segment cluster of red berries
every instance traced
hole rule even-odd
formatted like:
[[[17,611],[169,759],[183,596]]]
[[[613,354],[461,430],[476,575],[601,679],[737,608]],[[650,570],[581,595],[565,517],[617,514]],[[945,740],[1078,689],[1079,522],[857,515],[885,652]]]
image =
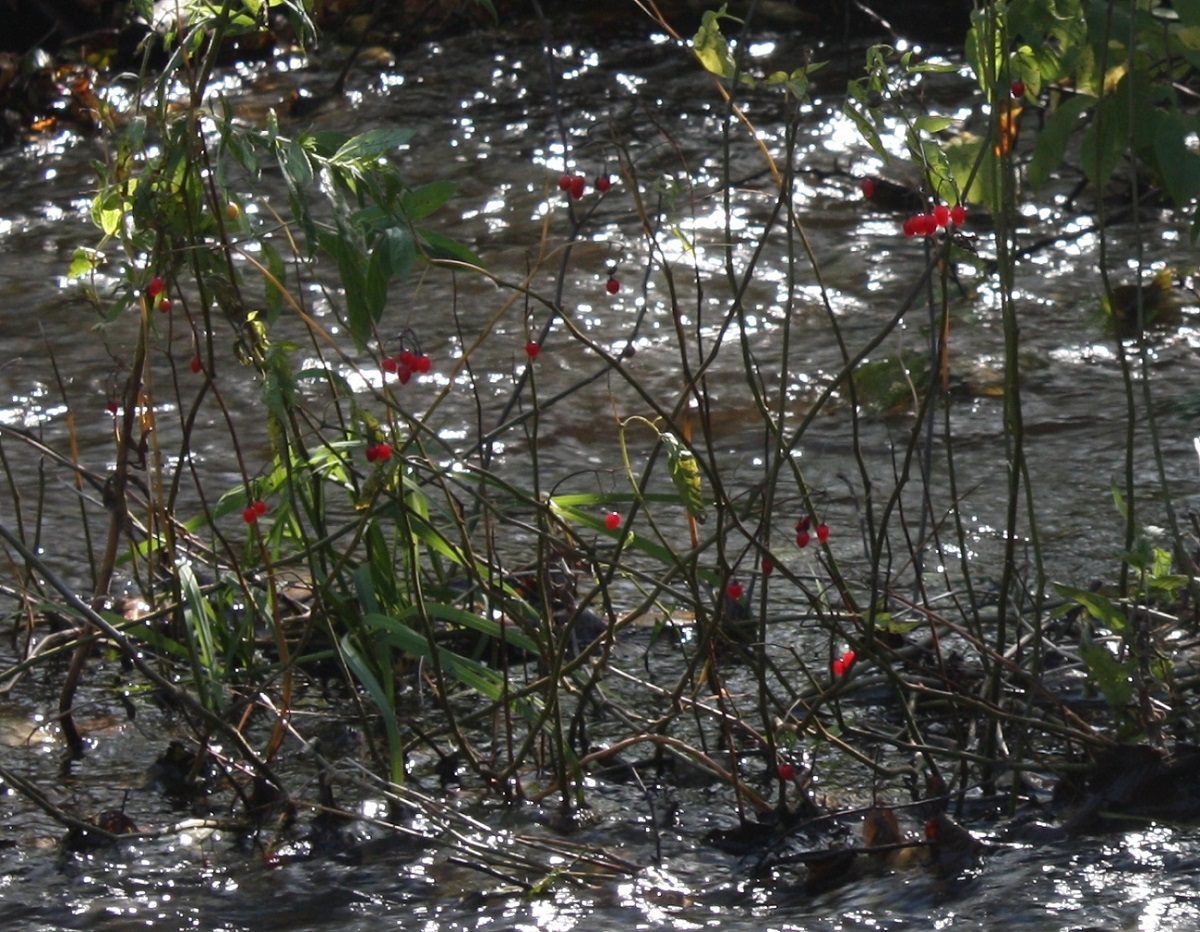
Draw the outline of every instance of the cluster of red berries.
[[[582,198],[585,192],[587,182],[583,175],[577,174],[565,173],[560,176],[558,183],[559,189],[569,194],[571,198],[578,200]],[[594,180],[594,187],[597,192],[604,194],[611,190],[612,182],[608,174],[602,173]]]
[[[368,444],[365,451],[365,455],[368,462],[386,462],[391,456],[393,451],[391,447],[388,443],[380,441],[380,442]]]
[[[160,312],[165,313],[171,309],[172,304],[171,299],[164,294],[166,283],[162,277],[156,276],[148,284],[146,290],[147,297],[152,301],[158,299],[157,306]]]
[[[246,507],[242,512],[243,521],[247,524],[254,524],[262,516],[266,514],[268,507],[264,500],[259,499]]]
[[[797,547],[806,548],[813,537],[810,533],[811,521],[807,516],[798,520],[795,526]],[[820,523],[813,530],[817,539],[820,544],[825,544],[830,537],[830,528],[826,524]]]
[[[431,368],[431,358],[424,354],[404,348],[394,355],[384,356],[381,363],[381,367],[385,373],[397,375],[400,384],[407,384],[414,374],[427,374]]]
[[[847,650],[842,656],[833,660],[831,664],[832,673],[837,677],[845,676],[851,669],[856,659],[856,653],[852,650]]]
[[[912,216],[905,220],[902,227],[905,235],[910,238],[916,236],[933,236],[939,228],[944,228],[952,225],[960,226],[965,222],[967,215],[966,209],[961,203],[952,207],[942,204],[933,208],[931,212]]]

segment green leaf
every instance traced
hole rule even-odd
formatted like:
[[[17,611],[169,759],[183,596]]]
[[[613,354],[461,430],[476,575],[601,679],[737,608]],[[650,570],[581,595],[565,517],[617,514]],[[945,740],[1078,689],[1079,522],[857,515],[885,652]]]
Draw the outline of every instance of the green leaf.
[[[110,190],[99,195],[93,201],[91,213],[93,223],[108,237],[116,236],[120,230],[122,218],[124,217],[126,206],[119,192],[115,190]]]
[[[440,180],[406,191],[401,200],[401,208],[410,220],[416,221],[430,215],[440,208],[456,193],[458,186],[456,182],[448,180]]]
[[[403,748],[399,726],[390,692],[376,676],[367,660],[347,634],[340,639],[339,644],[341,655],[347,666],[369,695],[383,721],[390,753],[391,782],[403,785],[405,775]],[[379,668],[390,675],[390,658],[385,658]]]
[[[703,14],[700,27],[693,39],[693,52],[706,70],[724,79],[732,79],[736,71],[736,65],[727,42],[720,29],[719,22],[720,18],[730,18],[725,11],[726,7],[722,6],[719,11],[708,10]]]
[[[308,153],[301,139],[297,138],[289,143],[284,153],[284,158],[281,162],[281,167],[287,176],[290,183],[299,189],[303,189],[312,184],[314,176]]]
[[[84,247],[77,247],[74,252],[68,270],[68,277],[74,279],[88,274],[100,266],[105,260],[105,254],[101,251]]]
[[[1040,187],[1061,164],[1071,137],[1078,125],[1081,115],[1097,102],[1095,98],[1085,95],[1076,95],[1061,105],[1050,114],[1040,132],[1028,169],[1028,181],[1032,188]]]
[[[939,133],[956,124],[957,120],[952,117],[937,117],[930,115],[927,115],[917,118],[915,125],[918,130],[931,134]]]
[[[1198,129],[1195,115],[1186,115],[1176,112],[1165,112],[1158,116],[1154,144],[1155,161],[1165,189],[1176,206],[1184,206],[1200,195],[1200,155],[1189,146],[1186,140],[1196,138]]]
[[[1118,634],[1127,633],[1128,625],[1125,613],[1122,609],[1100,593],[1056,583],[1054,587],[1060,595],[1077,603],[1106,628]]]
[[[1088,669],[1092,679],[1103,694],[1108,705],[1113,708],[1120,708],[1129,704],[1133,697],[1133,680],[1130,669],[1124,664],[1120,663],[1106,647],[1091,641],[1090,637],[1085,637],[1080,645],[1080,655]]]
[[[706,504],[704,500],[701,473],[695,456],[672,434],[666,433],[660,436],[667,451],[671,477],[682,502],[690,515],[702,523],[706,517]]]
[[[348,164],[377,158],[407,144],[413,137],[414,133],[411,129],[394,128],[390,129],[377,129],[352,137],[333,154],[330,161],[336,164]]]
[[[280,286],[284,285],[286,278],[286,269],[283,261],[279,253],[269,242],[261,241],[260,246],[266,267],[270,275],[264,275],[264,298],[266,307],[268,324],[273,324],[277,321],[282,310],[284,293]]]
[[[1090,125],[1083,138],[1081,160],[1084,171],[1093,185],[1100,188],[1105,186],[1128,148],[1130,124],[1130,93],[1131,81],[1127,78],[1120,81],[1116,92],[1103,97],[1097,105]]]
[[[417,233],[426,255],[430,259],[448,259],[461,261],[467,264],[482,268],[486,267],[482,259],[467,247],[448,237],[425,228],[417,228]]]

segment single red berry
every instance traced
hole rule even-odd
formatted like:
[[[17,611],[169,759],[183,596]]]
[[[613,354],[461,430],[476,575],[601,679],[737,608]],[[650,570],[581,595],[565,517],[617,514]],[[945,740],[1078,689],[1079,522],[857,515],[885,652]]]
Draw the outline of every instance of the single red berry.
[[[385,442],[381,442],[376,445],[375,449],[376,459],[381,462],[388,460],[392,454],[392,448]]]
[[[1012,82],[1010,87],[1011,93],[1014,98],[1024,98],[1026,93],[1026,88],[1024,83],[1021,79],[1017,79]]]
[[[620,290],[620,282],[616,278],[610,277],[606,283],[606,290],[610,295],[614,295]]]
[[[774,562],[771,557],[764,556],[761,561],[761,569],[763,577],[769,577],[773,573],[775,566]]]
[[[571,181],[570,188],[570,196],[577,200],[582,198],[584,194],[586,183],[585,179],[581,176],[574,176]]]
[[[253,506],[252,506],[256,514],[260,516],[265,515],[268,509],[267,503],[264,500],[260,499],[254,502]]]
[[[190,369],[193,374],[198,374],[202,371],[203,365],[200,356],[197,354],[190,359]]]
[[[873,199],[876,189],[876,184],[874,179],[870,178],[865,178],[860,183],[860,189],[865,199]]]
[[[381,367],[384,372],[393,374],[397,372],[398,366],[398,362],[395,357],[385,356],[381,362]]]
[[[856,657],[854,650],[848,650],[839,658],[832,661],[831,667],[834,675],[840,677],[848,673],[855,661]]]
[[[403,385],[407,384],[410,380],[414,370],[410,367],[402,364],[398,367],[397,374],[398,380]]]
[[[598,176],[595,182],[595,188],[601,194],[606,193],[612,188],[612,182],[607,174],[603,174]]]
[[[916,226],[917,217],[909,217],[904,220],[902,227],[903,232],[906,237],[911,238],[915,236],[917,231]]]
[[[565,192],[570,190],[573,180],[573,176],[564,172],[558,180],[558,185],[559,189]]]
[[[939,204],[933,209],[932,214],[933,219],[937,227],[944,227],[949,223],[950,217],[950,212],[949,207],[943,204]]]
[[[778,775],[780,779],[786,782],[794,779],[795,773],[795,769],[793,765],[789,763],[782,763],[778,765]]]
[[[525,344],[525,352],[530,361],[536,360],[540,352],[540,346],[538,342],[533,340],[531,340]]]
[[[938,823],[934,820],[925,821],[924,828],[924,834],[928,842],[936,842],[938,839]]]
[[[253,505],[251,505],[242,510],[242,515],[243,521],[248,524],[254,524],[257,520],[258,514]]]
[[[606,528],[611,531],[615,530],[620,526],[622,519],[620,514],[615,512],[610,512],[605,519]]]
[[[826,543],[830,535],[830,528],[825,524],[819,524],[815,530],[818,542],[822,544]]]
[[[158,310],[162,313],[166,313],[170,311],[172,306],[172,302],[170,298],[164,297],[158,302]]]
[[[165,290],[166,284],[164,278],[155,276],[148,284],[146,290],[147,295],[152,299],[157,297]]]
[[[120,408],[118,402],[110,399],[106,405],[106,409],[110,414],[115,416],[119,412]]]
[[[372,443],[373,444],[368,444],[365,450],[365,456],[368,462],[375,462],[377,458],[377,452],[376,445]]]
[[[414,358],[413,363],[413,367],[416,372],[422,374],[427,374],[431,368],[431,360],[429,356],[424,354],[417,354]]]
[[[796,521],[795,530],[798,532],[808,531],[811,523],[810,517],[804,516]]]
[[[960,226],[965,222],[967,215],[967,210],[963,205],[959,204],[950,209],[950,219],[955,225]]]
[[[399,368],[406,367],[410,369],[415,368],[415,362],[416,356],[411,350],[403,349],[396,355],[396,360]]]
[[[796,536],[796,543],[799,548],[804,549],[809,543],[811,538],[809,533],[806,531],[799,531]]]
[[[726,588],[726,594],[730,600],[735,601],[741,600],[744,590],[742,585],[735,581],[731,581]]]
[[[937,222],[933,214],[928,213],[920,215],[916,218],[918,225],[917,231],[919,235],[927,236],[931,236],[935,234],[938,226]]]

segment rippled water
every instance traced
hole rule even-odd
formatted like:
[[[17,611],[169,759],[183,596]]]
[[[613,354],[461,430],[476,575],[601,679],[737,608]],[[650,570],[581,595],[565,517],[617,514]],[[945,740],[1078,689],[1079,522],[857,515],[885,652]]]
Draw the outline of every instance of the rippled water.
[[[977,872],[947,882],[920,870],[864,877],[832,893],[806,896],[795,876],[753,880],[748,863],[699,844],[704,832],[733,822],[730,800],[703,789],[654,790],[598,782],[589,794],[600,824],[572,838],[613,847],[644,872],[536,896],[480,896],[481,878],[417,842],[382,842],[365,827],[350,853],[270,866],[226,837],[188,833],[87,856],[59,856],[54,846],[62,831],[11,790],[4,797],[0,892],[5,929],[53,929],[604,928],[897,929],[1024,927],[1178,929],[1200,924],[1193,894],[1200,839],[1194,830],[1139,825],[1122,834],[1026,847],[998,842]],[[320,111],[313,125],[351,131],[398,124],[418,130],[402,161],[412,183],[454,176],[461,184],[450,232],[484,256],[494,274],[514,282],[524,276],[549,211],[561,225],[562,202],[554,181],[565,168],[539,47],[517,39],[473,36],[416,50],[385,71],[352,79],[347,106]],[[32,429],[51,449],[66,450],[68,409],[74,414],[81,460],[102,474],[112,453],[111,423],[104,406],[130,335],[118,324],[96,337],[93,313],[64,275],[72,250],[97,240],[86,217],[99,143],[65,134],[4,155],[0,164],[0,423]],[[1052,576],[1079,582],[1111,573],[1121,533],[1108,485],[1124,469],[1124,393],[1113,349],[1096,324],[1100,289],[1096,239],[1083,237],[1043,251],[1018,268],[1016,285],[1027,361],[1024,408],[1037,513]],[[692,268],[719,280],[724,231],[713,115],[719,108],[706,80],[662,39],[655,44],[563,45],[555,53],[564,76],[559,107],[572,141],[571,165],[591,177],[606,166],[606,139],[619,138],[646,179],[689,169],[701,190],[675,212],[680,237],[664,239],[665,256],[686,284]],[[677,351],[659,275],[642,282],[647,247],[621,182],[601,205],[571,259],[564,303],[583,332],[616,353],[632,340],[636,375],[662,399],[678,398]],[[861,345],[889,318],[923,267],[922,246],[899,235],[899,219],[864,206],[852,178],[810,174],[797,189],[797,206],[848,343]],[[1000,399],[981,389],[953,405],[957,481],[976,559],[986,570],[999,545],[1005,480]],[[59,803],[87,812],[111,806],[115,792],[131,787],[130,814],[141,826],[169,824],[177,815],[143,784],[165,721],[112,722],[76,776],[56,784]],[[493,285],[460,275],[455,283],[425,279],[395,294],[388,324],[416,328],[439,373],[418,391],[432,394],[463,379],[453,366],[463,350],[447,323],[453,306],[468,334],[487,326],[502,301]],[[872,175],[881,168],[840,115],[836,67],[823,77],[804,115],[799,166]],[[1003,355],[994,281],[963,271],[968,297],[956,309],[952,347],[955,369],[981,386],[994,385]],[[840,366],[812,277],[798,283],[789,389],[798,409]],[[762,439],[744,427],[750,404],[735,339],[712,369],[721,445],[751,473]],[[843,420],[816,420],[800,449],[808,483],[827,492],[832,511],[852,525],[854,508],[840,477],[852,464]],[[747,336],[769,372],[780,370],[779,343],[788,288],[779,254],[766,256],[748,292]],[[575,405],[543,416],[539,453],[553,469],[614,462],[611,433],[581,422]],[[1181,329],[1154,338],[1150,363],[1163,402],[1200,386],[1196,307],[1186,307]],[[500,410],[529,332],[518,307],[494,322],[496,334],[473,359],[485,402]],[[756,149],[742,141],[732,152],[734,233],[752,232],[769,215],[771,187]],[[25,740],[57,697],[47,694],[25,707],[6,708],[5,756],[49,780],[59,765],[59,748]],[[250,118],[301,80],[333,81],[330,75],[265,70],[228,78],[223,91]],[[1164,405],[1158,413],[1176,496],[1200,495],[1192,437],[1198,427]],[[539,362],[543,395],[568,387],[592,363],[555,329]],[[1185,226],[1165,216],[1142,236],[1145,262],[1187,266],[1194,261]],[[691,328],[721,339],[728,293],[690,286],[680,298]],[[56,505],[48,510],[42,547],[69,569],[78,511]],[[882,476],[889,474],[892,443],[903,444],[907,424],[875,419],[863,440]],[[63,499],[60,474],[40,472],[36,457],[8,445],[15,484],[29,497],[43,480]],[[451,391],[432,419],[452,444],[475,415],[466,390]],[[592,390],[595,412],[636,413],[638,400],[616,380],[601,380]],[[780,149],[779,104],[759,100],[748,107],[766,145]],[[964,78],[937,78],[926,100],[955,114],[966,94]],[[913,310],[888,348],[923,353],[925,311]],[[462,806],[521,830],[544,832],[532,810],[499,815],[465,796]],[[1026,218],[1030,238],[1070,228],[1075,218],[1053,209]],[[195,455],[214,478],[236,477],[219,444],[199,445]],[[1134,256],[1136,230],[1111,233],[1110,255]],[[1137,472],[1150,508],[1160,491],[1148,456]],[[623,288],[612,298],[603,289],[609,259],[617,261]],[[247,386],[233,407],[254,418],[255,395]],[[314,291],[314,312],[332,328],[332,316]],[[522,439],[503,440],[517,470]],[[787,58],[785,40],[762,54]]]

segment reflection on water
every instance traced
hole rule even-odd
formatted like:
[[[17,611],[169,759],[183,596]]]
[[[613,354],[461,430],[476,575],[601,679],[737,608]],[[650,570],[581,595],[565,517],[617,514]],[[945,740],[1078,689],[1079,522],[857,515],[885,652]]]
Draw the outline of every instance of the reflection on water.
[[[613,822],[623,827],[622,855],[648,867],[638,878],[532,896],[478,897],[479,877],[465,869],[432,875],[433,853],[417,844],[358,860],[330,857],[269,867],[221,834],[193,835],[55,862],[48,848],[61,832],[10,790],[3,797],[4,822],[22,842],[3,851],[6,929],[262,929],[497,928],[989,929],[999,927],[1177,929],[1200,924],[1193,898],[1200,833],[1152,826],[1119,836],[1032,849],[997,845],[978,874],[948,882],[919,872],[870,876],[816,899],[800,895],[794,877],[752,880],[746,863],[696,845],[727,805],[686,793],[651,812],[645,794],[628,787],[597,787],[601,844],[611,843]],[[729,210],[722,200],[711,116],[716,106],[692,67],[666,45],[648,57],[643,46],[557,49],[572,148],[566,160],[544,88],[539,49],[478,36],[416,50],[386,75],[361,75],[349,98],[354,108],[318,113],[317,124],[352,131],[405,122],[419,131],[402,158],[413,183],[453,176],[462,184],[453,234],[478,250],[501,279],[521,281],[548,216],[559,222],[565,209],[554,179],[566,169],[590,178],[610,167],[601,139],[611,132],[625,145],[675,222],[661,258],[686,282],[693,273],[721,281],[725,237],[734,236],[742,262],[774,205],[758,153],[748,144],[734,150]],[[81,461],[102,474],[113,455],[108,399],[132,335],[125,321],[97,333],[79,288],[62,277],[73,248],[97,241],[85,217],[98,143],[65,136],[4,156],[0,168],[0,289],[7,302],[0,324],[0,422],[32,430],[55,450],[67,450],[69,410]],[[779,243],[772,243],[745,295],[746,319],[730,320],[728,295],[713,288],[679,295],[682,325],[721,349],[710,371],[718,446],[744,463],[747,485],[763,439],[745,427],[753,403],[740,371],[743,334],[765,378],[784,378],[796,418],[842,366],[821,306],[827,296],[851,346],[870,338],[893,313],[924,262],[921,245],[901,237],[897,218],[864,207],[852,179],[800,175],[795,204],[822,269],[822,281],[789,279]],[[1027,358],[1023,402],[1039,519],[1051,575],[1083,581],[1108,572],[1121,533],[1107,487],[1123,467],[1123,390],[1112,347],[1098,335],[1097,240],[1074,234],[1072,219],[1049,207],[1022,217],[1031,237],[1055,226],[1070,238],[1018,268],[1017,286]],[[622,181],[600,202],[571,258],[563,305],[581,331],[616,355],[631,341],[636,353],[626,364],[667,405],[680,397],[675,330],[659,278],[645,275],[643,235]],[[395,293],[387,326],[415,328],[438,365],[431,377],[407,387],[415,407],[448,393],[427,424],[452,448],[470,441],[475,415],[460,339],[442,325],[454,307],[467,334],[494,329],[470,361],[485,407],[501,409],[524,362],[528,323],[517,310],[492,321],[503,298],[492,284],[463,277],[425,280]],[[1000,399],[982,392],[954,403],[955,461],[971,559],[987,564],[999,551],[1004,471]],[[838,110],[837,86],[829,85],[806,107],[799,166],[867,175],[882,168]],[[951,364],[965,372],[1003,358],[997,299],[989,279],[963,268],[965,295],[954,307]],[[542,466],[553,473],[617,462],[613,430],[600,431],[572,410],[547,409],[539,438]],[[844,421],[818,418],[796,451],[811,487],[824,490],[845,526],[855,520],[841,477],[853,464]],[[1198,385],[1196,316],[1190,308],[1181,332],[1155,347],[1154,374],[1166,386]],[[540,391],[547,397],[574,384],[596,361],[555,328],[539,361]],[[1167,462],[1180,494],[1200,491],[1190,439],[1193,426],[1164,415]],[[131,760],[96,779],[96,754],[74,790],[81,811],[140,779]],[[909,426],[876,419],[865,426],[862,447],[884,476]],[[218,431],[199,424],[192,461],[222,482],[238,482]],[[641,401],[611,377],[588,390],[591,411],[642,414]],[[265,107],[258,74],[228,75],[222,93],[248,112]],[[1145,247],[1148,262],[1174,263],[1188,258],[1187,237],[1169,227]],[[914,310],[889,345],[888,352],[923,353],[928,321]],[[784,142],[774,103],[752,106],[762,141],[778,154]],[[259,416],[254,386],[227,385],[233,415],[246,425]],[[49,512],[43,534],[48,542],[76,540],[78,512]],[[15,485],[34,488],[40,480],[37,458],[8,446]],[[352,360],[339,370],[356,390],[383,378],[370,360]],[[172,815],[135,793],[136,821],[164,825]],[[309,311],[333,332],[338,325],[315,284]],[[499,464],[528,448],[521,434],[498,438]],[[9,749],[33,769],[51,766],[26,742]],[[785,323],[802,332],[788,360],[778,350]],[[674,184],[686,162],[700,186],[687,193]],[[621,272],[618,295],[604,293],[610,262]],[[187,342],[191,335],[166,332],[160,350]],[[674,823],[660,824],[663,807],[679,813]],[[899,148],[903,126],[884,141]]]

